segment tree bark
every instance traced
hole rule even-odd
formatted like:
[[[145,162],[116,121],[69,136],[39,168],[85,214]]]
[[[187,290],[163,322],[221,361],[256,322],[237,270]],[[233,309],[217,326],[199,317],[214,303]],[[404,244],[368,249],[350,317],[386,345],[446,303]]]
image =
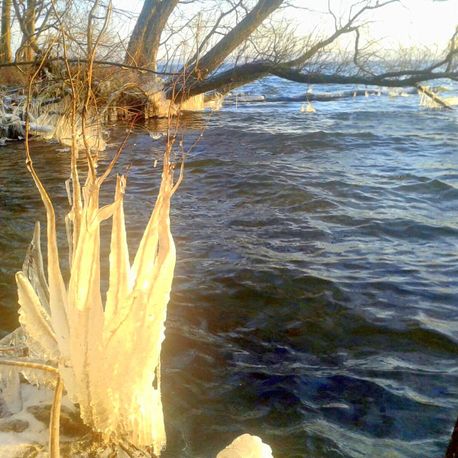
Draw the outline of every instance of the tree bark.
[[[254,62],[238,66],[229,70],[222,72],[220,72],[213,76],[202,80],[189,80],[183,90],[188,98],[189,97],[215,90],[224,94],[236,88],[249,83],[270,74],[273,70],[275,66],[270,63]]]
[[[258,0],[258,2],[252,10],[211,49],[193,66],[187,72],[192,73],[199,79],[203,79],[219,67],[229,55],[253,33],[262,23],[270,15],[285,1],[283,0]]]
[[[422,81],[445,78],[456,79],[458,76],[458,72],[433,72],[428,70],[420,71],[411,71],[399,72],[396,77],[390,76],[390,73],[385,73],[367,76],[361,75],[346,75],[319,73],[309,72],[311,73],[303,73],[294,69],[280,67],[274,69],[270,74],[295,82],[311,84],[358,84],[372,86],[395,87],[411,87]]]
[[[12,0],[3,0],[2,3],[1,31],[0,44],[0,63],[9,63],[12,61],[11,38],[11,14]]]
[[[36,0],[27,0],[27,8],[25,13],[24,24],[26,32],[24,39],[24,60],[31,60],[34,54],[34,50],[36,47],[36,39],[35,35],[36,27]]]
[[[171,14],[180,0],[145,0],[142,10],[130,38],[124,62],[129,65],[133,65],[150,68],[155,70],[157,66],[157,56],[159,48],[161,34]]]
[[[203,93],[216,90],[224,94],[236,88],[266,76],[271,75],[295,82],[309,84],[348,84],[387,87],[413,87],[418,83],[424,81],[443,78],[458,79],[458,72],[445,72],[425,70],[401,71],[394,73],[385,73],[367,76],[361,75],[349,75],[303,72],[290,67],[286,64],[278,64],[267,62],[254,62],[235,67],[200,81],[196,80],[186,82],[187,86],[183,89],[188,97],[194,96]]]
[[[17,20],[18,20],[22,34],[21,44],[19,48],[16,52],[16,61],[28,61],[32,60],[35,53],[39,52],[36,34],[36,25],[37,5],[36,0],[27,0],[26,7],[22,15],[20,9],[18,0],[13,0],[13,4],[15,11]]]

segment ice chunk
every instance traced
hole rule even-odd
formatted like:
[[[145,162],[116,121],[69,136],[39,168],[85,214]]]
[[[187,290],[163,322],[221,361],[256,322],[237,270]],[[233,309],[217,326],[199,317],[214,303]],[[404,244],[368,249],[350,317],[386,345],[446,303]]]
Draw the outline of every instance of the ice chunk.
[[[247,434],[243,434],[235,439],[234,441],[223,450],[218,453],[216,458],[273,458],[272,451],[269,445],[265,444],[258,436]]]

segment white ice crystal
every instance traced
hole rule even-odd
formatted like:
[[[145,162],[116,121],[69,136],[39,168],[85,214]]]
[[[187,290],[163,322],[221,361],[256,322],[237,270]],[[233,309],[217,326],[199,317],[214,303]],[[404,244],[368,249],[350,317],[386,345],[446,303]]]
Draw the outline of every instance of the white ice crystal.
[[[123,205],[126,178],[118,176],[114,203],[104,207],[99,207],[99,191],[107,173],[98,178],[91,166],[85,185],[80,189],[76,160],[72,162],[72,208],[66,219],[70,249],[70,280],[66,286],[61,273],[57,243],[55,215],[51,201],[38,178],[33,174],[47,211],[47,280],[44,274],[38,224],[22,271],[16,274],[20,307],[21,339],[29,350],[29,357],[57,366],[70,400],[79,405],[83,421],[110,441],[126,441],[138,447],[152,446],[154,454],[159,455],[166,442],[160,390],[160,352],[164,335],[166,314],[175,263],[175,248],[170,229],[170,200],[174,191],[173,168],[168,159],[169,152],[165,155],[160,189],[154,209],[143,235],[132,265],[129,260]],[[100,289],[100,223],[112,217],[109,277],[109,287],[104,305]],[[39,380],[27,370],[23,370],[32,383],[53,384],[53,377],[44,373]]]
[[[217,454],[217,458],[273,458],[272,451],[269,445],[265,444],[258,436],[248,434],[244,434],[239,436],[223,450]]]

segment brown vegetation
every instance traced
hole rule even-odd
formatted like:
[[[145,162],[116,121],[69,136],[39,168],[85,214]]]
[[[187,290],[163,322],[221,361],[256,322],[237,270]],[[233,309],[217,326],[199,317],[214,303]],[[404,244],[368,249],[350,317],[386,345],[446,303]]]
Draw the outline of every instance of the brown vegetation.
[[[11,67],[7,67],[1,68],[0,66],[0,86],[4,86],[17,87],[19,86],[24,87],[27,81],[28,77],[28,68]]]
[[[105,4],[96,0],[83,5],[76,2],[51,0],[29,0],[23,3],[16,0],[3,0],[2,24],[6,24],[12,1],[14,15],[22,34],[21,43],[15,54],[17,63],[41,59],[49,46],[54,46],[48,57],[61,60],[63,54],[62,43],[55,43],[55,35],[64,34],[69,61],[83,62],[87,52],[95,45],[97,52],[89,64],[96,73],[111,73],[113,86],[118,90],[128,83],[138,86],[134,93],[124,95],[123,103],[135,110],[143,103],[135,101],[135,94],[148,93],[151,81],[155,82],[156,75],[162,79],[168,99],[177,98],[181,101],[190,97],[212,91],[223,93],[268,75],[306,84],[358,84],[384,86],[412,86],[422,81],[441,78],[458,79],[456,42],[458,31],[451,37],[449,46],[442,53],[417,56],[411,59],[401,58],[394,62],[383,57],[378,44],[363,38],[363,27],[370,27],[367,16],[399,0],[370,0],[356,1],[345,14],[338,16],[332,7],[333,1],[328,1],[328,16],[334,20],[334,31],[326,35],[299,36],[292,27],[277,16],[286,8],[294,9],[307,20],[308,10],[289,0],[145,0],[130,36],[124,41],[117,34],[115,23],[124,19],[128,12],[114,9],[111,3]],[[335,52],[335,46],[343,36],[353,41],[352,49],[339,53]],[[6,32],[1,38],[7,43],[11,46],[11,37]],[[97,33],[97,43],[93,39],[91,30],[104,33]]]

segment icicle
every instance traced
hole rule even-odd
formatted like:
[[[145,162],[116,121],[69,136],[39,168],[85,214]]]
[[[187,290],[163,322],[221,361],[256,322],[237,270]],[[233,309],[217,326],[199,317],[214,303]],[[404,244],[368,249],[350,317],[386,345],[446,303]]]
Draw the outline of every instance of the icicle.
[[[316,110],[310,102],[307,102],[307,104],[302,104],[300,110],[301,112],[312,113],[316,112]]]
[[[36,221],[32,240],[27,251],[25,259],[22,268],[24,274],[30,282],[40,301],[49,316],[50,311],[49,302],[49,288],[45,276],[41,248],[40,223]]]
[[[19,321],[25,333],[28,348],[34,352],[38,357],[44,360],[57,360],[59,356],[59,352],[55,334],[51,326],[50,318],[28,280],[22,271],[16,274],[16,279],[18,287],[19,302],[20,306],[19,313]]]
[[[88,156],[89,172],[84,188],[80,189],[75,151],[72,152],[72,180],[66,184],[71,209],[66,218],[67,237],[70,250],[70,278],[67,290],[60,271],[54,210],[50,198],[31,165],[30,170],[46,207],[47,220],[48,278],[46,282],[40,246],[40,225],[36,225],[34,234],[22,271],[16,274],[20,307],[21,332],[7,342],[19,340],[27,345],[30,354],[21,360],[25,362],[45,362],[54,370],[48,373],[42,371],[35,372],[25,364],[19,369],[31,383],[55,386],[57,369],[71,400],[79,405],[83,421],[94,430],[101,432],[108,441],[117,442],[126,441],[139,448],[151,446],[155,455],[159,455],[166,442],[160,387],[160,354],[165,332],[165,322],[175,263],[175,248],[170,228],[170,201],[177,184],[173,184],[173,167],[169,161],[170,149],[169,145],[164,158],[161,184],[152,215],[146,227],[132,265],[130,266],[123,206],[126,178],[118,176],[113,204],[99,208],[100,187],[110,170],[98,178],[92,159]],[[104,308],[100,288],[100,224],[109,217],[113,220],[110,253],[109,290]]]

